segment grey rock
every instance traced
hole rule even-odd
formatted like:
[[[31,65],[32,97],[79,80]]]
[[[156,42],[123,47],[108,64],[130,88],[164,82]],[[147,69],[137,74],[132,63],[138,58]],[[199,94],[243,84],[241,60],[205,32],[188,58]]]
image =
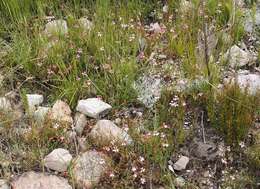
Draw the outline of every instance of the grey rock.
[[[67,180],[61,177],[60,177],[53,175],[49,175],[42,173],[31,172],[27,172],[22,175],[16,180],[11,183],[13,189],[72,189]]]
[[[75,181],[79,188],[85,188],[89,189],[94,187],[100,180],[102,176],[107,170],[109,167],[109,161],[108,159],[103,153],[95,151],[87,151],[79,156],[75,161],[72,170],[72,174]]]
[[[48,35],[55,35],[60,34],[64,35],[68,33],[68,29],[67,22],[64,20],[55,20],[48,22],[45,27],[45,33]]]
[[[128,145],[132,144],[133,140],[132,139],[127,133],[127,132],[123,130],[114,124],[112,121],[108,120],[99,120],[95,126],[92,129],[89,135],[96,144],[104,145],[108,144],[112,142],[120,144]]]
[[[77,105],[76,110],[90,117],[95,118],[100,118],[108,113],[108,112],[112,107],[108,104],[97,98],[89,98],[85,100],[80,100]]]
[[[84,129],[87,123],[87,120],[85,115],[80,113],[76,113],[75,118],[74,116],[75,129],[76,133],[80,136],[81,136]]]
[[[40,105],[43,101],[44,100],[43,95],[35,94],[28,94],[26,95],[27,99],[27,102],[29,107],[27,108],[29,108],[29,112],[32,113],[36,110],[36,107]]]
[[[180,171],[184,169],[186,169],[186,167],[189,161],[189,158],[186,156],[181,156],[178,160],[178,161],[174,163],[173,168],[178,171]]]
[[[194,149],[193,147],[194,151],[194,155],[199,158],[201,159],[205,159],[211,161],[215,160],[219,153],[216,145],[212,143],[206,143],[200,142],[196,142]]]
[[[180,187],[184,187],[186,182],[184,178],[180,176],[176,178],[175,179],[175,184],[176,186],[182,188]]]
[[[87,150],[89,146],[86,138],[84,137],[77,137],[77,141],[79,146],[80,151],[83,152]]]
[[[10,187],[7,182],[6,180],[0,179],[0,189],[10,189]]]
[[[43,123],[48,114],[51,109],[52,108],[39,106],[36,111],[35,111],[33,115],[34,115],[34,119],[39,123]]]
[[[158,78],[154,76],[142,76],[136,83],[135,81],[134,87],[138,94],[138,100],[142,102],[147,108],[151,108],[157,102],[161,95],[161,92],[163,85],[162,79]]]
[[[246,74],[248,75],[242,74],[238,74],[237,78],[237,82],[240,87],[240,88],[245,89],[247,89],[250,95],[251,94],[253,95],[260,91],[260,75],[258,74]]]
[[[245,15],[244,28],[246,32],[251,33],[251,34],[255,32],[255,28],[259,28],[260,26],[260,7],[258,6],[257,5],[256,10],[254,14],[251,10],[247,9],[245,11]]]
[[[228,50],[224,56],[225,59],[229,61],[230,66],[233,68],[241,67],[246,65],[250,63],[255,59],[252,54],[247,51],[240,48],[236,45],[234,45]]]
[[[57,100],[53,106],[50,112],[49,111],[49,116],[51,120],[54,120],[58,122],[62,122],[71,123],[72,125],[73,121],[73,120],[71,116],[71,110],[68,104],[60,100]]]
[[[70,154],[68,150],[60,148],[54,150],[44,158],[44,166],[52,170],[53,170],[57,171],[62,172],[66,171],[72,159],[72,155]]]

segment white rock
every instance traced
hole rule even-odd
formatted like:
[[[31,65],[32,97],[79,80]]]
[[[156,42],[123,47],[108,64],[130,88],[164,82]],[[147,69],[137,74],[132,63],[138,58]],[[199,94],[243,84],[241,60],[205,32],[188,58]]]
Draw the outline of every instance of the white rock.
[[[237,78],[238,86],[239,84],[240,88],[245,89],[247,88],[249,93],[253,95],[257,93],[258,91],[259,93],[260,87],[260,75],[256,74],[250,74],[246,75],[242,74],[238,74]]]
[[[241,67],[246,65],[250,63],[253,59],[252,60],[252,55],[248,52],[242,49],[241,49],[236,45],[234,45],[226,52],[225,57],[229,62],[230,66],[234,68],[237,67]]]
[[[2,179],[0,179],[0,189],[10,189],[9,185],[8,185],[7,181],[6,181]]]
[[[72,155],[70,154],[68,150],[60,148],[54,150],[44,158],[44,166],[52,170],[53,170],[57,171],[62,172],[66,171],[72,159]]]
[[[45,122],[44,121],[48,114],[51,109],[52,108],[39,106],[36,111],[35,111],[33,115],[34,115],[34,119],[39,123]]]
[[[49,111],[49,116],[51,120],[54,120],[58,122],[65,122],[73,124],[73,120],[71,116],[71,110],[68,104],[60,100],[57,100],[53,106],[50,112]]]
[[[5,97],[0,97],[0,110],[7,111],[11,111],[12,109],[11,102]]]
[[[108,113],[108,112],[112,107],[108,104],[97,98],[89,98],[85,100],[80,100],[77,105],[76,110],[90,117],[95,118],[99,118],[103,116]]]
[[[82,19],[81,17],[78,21],[81,27],[83,28],[85,32],[90,31],[93,27],[93,23],[89,20],[87,19],[89,18],[84,17]]]
[[[64,20],[54,20],[49,22],[48,22],[45,27],[45,33],[49,35],[61,34],[64,35],[68,33],[68,29],[67,22]]]
[[[109,162],[108,159],[103,153],[95,151],[87,151],[81,155],[75,160],[74,165],[72,169],[72,174],[75,181],[79,188],[84,188],[89,189],[94,187],[99,181],[101,177],[107,170],[109,166]]]
[[[127,134],[127,132],[120,128],[115,125],[112,121],[108,120],[99,120],[95,126],[92,129],[90,133],[90,136],[95,143],[100,144],[108,144],[112,142],[117,142],[115,143],[130,145],[133,141],[131,137]]]
[[[60,177],[53,175],[49,175],[42,173],[28,172],[26,173],[25,173],[16,180],[11,183],[12,187],[12,189],[72,189],[67,180],[61,177]]]
[[[184,169],[186,169],[186,167],[189,161],[189,158],[185,156],[181,156],[177,162],[173,165],[173,168],[178,171],[180,171]]]
[[[76,132],[79,136],[82,135],[82,131],[83,132],[85,127],[87,123],[87,120],[85,115],[80,113],[76,113],[75,118],[74,116],[75,130]]]
[[[35,94],[27,94],[26,96],[29,108],[29,112],[32,113],[35,111],[37,105],[38,107],[43,101],[44,100],[43,95]]]

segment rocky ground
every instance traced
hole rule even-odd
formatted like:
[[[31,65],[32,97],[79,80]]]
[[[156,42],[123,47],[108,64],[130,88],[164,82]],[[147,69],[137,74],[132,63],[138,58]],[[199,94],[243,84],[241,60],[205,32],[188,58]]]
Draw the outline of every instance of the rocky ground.
[[[167,52],[170,42],[166,36],[175,34],[162,23],[151,20],[143,25],[141,32],[144,37],[138,39],[138,47],[136,60],[144,69],[131,85],[125,88],[133,88],[137,93],[135,101],[127,106],[119,106],[108,98],[104,98],[100,95],[80,95],[74,107],[70,101],[62,96],[51,101],[48,93],[38,89],[30,88],[30,93],[22,91],[23,85],[27,80],[19,81],[13,89],[8,74],[4,74],[5,66],[0,66],[0,86],[4,87],[3,94],[0,99],[0,189],[23,189],[122,188],[157,188],[161,189],[172,188],[260,188],[260,155],[260,132],[259,102],[260,76],[259,60],[260,37],[260,5],[256,4],[255,9],[240,1],[233,1],[237,10],[242,12],[244,16],[243,28],[245,32],[243,38],[235,43],[231,42],[233,37],[226,31],[230,29],[234,23],[228,23],[226,27],[217,32],[213,22],[208,28],[208,34],[205,39],[199,32],[196,42],[196,54],[194,58],[198,63],[208,56],[213,76],[211,81],[204,75],[197,75],[193,77],[187,77],[184,57]],[[226,85],[237,84],[239,92],[247,94],[243,98],[256,98],[254,105],[258,106],[256,112],[249,113],[241,111],[244,106],[252,106],[244,101],[237,111],[232,111],[232,104],[220,104],[220,110],[229,109],[223,114],[227,117],[233,116],[232,112],[236,113],[237,118],[234,122],[237,126],[250,127],[240,141],[229,142],[233,136],[226,130],[220,132],[214,127],[208,107],[212,104],[203,105],[209,94],[200,88],[205,85],[210,86],[210,91],[215,90],[214,96],[220,96],[225,93]],[[70,29],[66,20],[53,18],[44,25],[41,35],[51,36],[44,50],[55,48],[56,40],[54,33],[69,35]],[[85,17],[77,19],[78,26],[83,28],[82,32],[88,33],[96,24]],[[0,57],[8,57],[13,46],[3,39],[0,51]],[[194,5],[191,1],[183,0],[179,10],[183,14],[192,10]],[[169,5],[164,3],[161,11],[164,17],[168,17]],[[230,45],[221,52],[215,52],[219,47],[220,41]],[[230,132],[237,136],[241,133],[234,129]],[[111,71],[110,65],[103,65],[105,70]],[[193,66],[197,70],[204,69],[199,66]],[[217,85],[212,80],[219,78]],[[189,76],[194,73],[190,69]],[[218,118],[218,126],[222,124]],[[80,51],[77,56],[82,56]],[[41,52],[45,56],[51,56]],[[228,121],[223,125],[229,125]],[[220,97],[218,103],[222,102]]]

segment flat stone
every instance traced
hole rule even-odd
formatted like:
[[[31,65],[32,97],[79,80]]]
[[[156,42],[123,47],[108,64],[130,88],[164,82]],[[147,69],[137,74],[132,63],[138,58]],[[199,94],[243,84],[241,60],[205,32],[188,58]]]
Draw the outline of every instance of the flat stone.
[[[76,110],[90,117],[98,119],[107,114],[108,112],[112,107],[108,104],[104,102],[98,98],[89,98],[85,100],[80,100],[77,105]]]
[[[45,107],[39,106],[35,112],[34,113],[34,119],[39,123],[43,123],[45,119],[46,117],[47,119],[48,112],[52,109],[49,107]]]
[[[174,162],[173,168],[178,171],[180,171],[184,169],[186,169],[186,167],[189,161],[189,158],[186,156],[181,156],[177,162],[175,164]]]
[[[38,107],[43,101],[44,100],[43,95],[35,94],[27,94],[26,97],[27,97],[27,101],[29,108],[29,112],[31,112],[31,113],[35,111],[37,105]]]
[[[72,124],[73,122],[73,120],[71,116],[71,110],[68,104],[60,100],[57,100],[53,106],[50,112],[49,111],[49,116],[51,120],[54,120],[58,122],[64,122]]]
[[[109,167],[109,163],[108,159],[103,153],[95,151],[87,151],[79,156],[75,161],[72,170],[72,174],[74,179],[76,183],[79,188],[83,188],[90,189],[94,187],[100,180],[102,176],[107,170]]]
[[[12,108],[11,103],[9,99],[5,97],[0,97],[0,110],[7,111],[7,112],[12,110]]]
[[[19,178],[11,183],[12,189],[72,189],[67,180],[61,177],[60,177],[53,175],[49,175],[42,173],[31,172],[27,172],[23,174],[19,177]]]
[[[82,131],[83,132],[85,127],[87,123],[87,119],[85,115],[80,113],[76,113],[74,118],[75,128],[76,133],[80,136],[82,135]]]
[[[10,189],[10,187],[7,182],[6,180],[0,179],[0,189]]]
[[[108,120],[99,120],[95,126],[92,129],[89,135],[96,144],[105,145],[109,144],[112,142],[120,144],[128,145],[132,144],[133,140],[132,139],[127,133],[127,132],[115,125],[112,121]]]
[[[64,20],[55,20],[48,22],[45,27],[45,33],[48,35],[55,35],[60,34],[64,35],[68,33],[68,29],[67,22]]]
[[[57,171],[62,172],[66,171],[72,159],[72,155],[70,154],[68,150],[60,148],[54,150],[44,158],[44,166],[52,170],[53,170]]]

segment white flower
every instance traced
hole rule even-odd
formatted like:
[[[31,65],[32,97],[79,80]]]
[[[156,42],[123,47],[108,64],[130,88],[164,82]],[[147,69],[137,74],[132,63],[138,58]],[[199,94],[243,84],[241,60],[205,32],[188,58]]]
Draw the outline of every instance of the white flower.
[[[163,143],[162,146],[166,148],[169,147],[169,144],[165,143]]]
[[[112,173],[110,173],[109,177],[113,178],[115,175]]]
[[[140,156],[139,158],[140,162],[144,162],[145,158],[144,160],[144,157]]]
[[[141,178],[140,180],[141,184],[145,184],[146,183],[146,179],[145,178]]]
[[[240,147],[243,148],[245,147],[245,144],[242,140],[239,144]]]
[[[132,167],[131,171],[132,170],[134,172],[138,169],[136,167]]]
[[[102,37],[102,33],[100,32],[97,33],[98,37]]]

